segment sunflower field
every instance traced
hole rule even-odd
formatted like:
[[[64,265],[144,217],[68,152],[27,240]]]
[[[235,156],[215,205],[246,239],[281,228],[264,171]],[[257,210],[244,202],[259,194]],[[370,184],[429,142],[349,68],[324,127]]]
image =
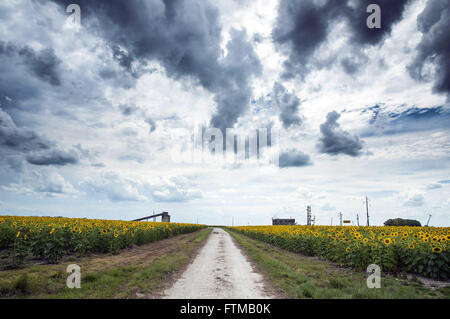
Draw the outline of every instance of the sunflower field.
[[[88,253],[117,253],[121,250],[132,245],[140,245],[180,234],[192,232],[204,227],[205,225],[174,223],[120,221],[114,220],[80,219],[73,218],[41,217],[0,216],[0,248],[11,252],[15,260],[22,260],[26,257],[31,256],[43,259],[51,263],[56,263],[66,254],[73,254],[84,255]]]
[[[441,228],[429,227],[400,227],[372,226],[368,227],[334,226],[241,226],[239,227],[229,227],[230,229],[281,248],[310,256],[314,256],[361,270],[365,270],[369,264],[378,264],[383,271],[394,273],[404,272],[413,273],[436,279],[449,279],[449,263],[450,257],[448,246],[450,239],[450,227]]]

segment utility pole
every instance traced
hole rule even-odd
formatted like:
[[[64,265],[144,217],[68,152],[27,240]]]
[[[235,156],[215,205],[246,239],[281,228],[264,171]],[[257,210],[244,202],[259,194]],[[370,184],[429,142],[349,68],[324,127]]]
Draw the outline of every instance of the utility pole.
[[[359,214],[357,214],[357,226],[359,226]]]
[[[430,213],[429,216],[426,226],[430,225],[429,224],[429,220],[430,221],[432,215]]]
[[[340,224],[341,227],[343,225],[342,218],[342,214],[343,213],[339,212]]]
[[[232,217],[232,226],[234,226],[234,217]]]
[[[311,211],[311,206],[307,206],[307,225],[311,225],[312,220]]]
[[[367,220],[367,226],[370,226],[369,221],[369,216],[368,203],[368,199],[366,195],[366,206]]]

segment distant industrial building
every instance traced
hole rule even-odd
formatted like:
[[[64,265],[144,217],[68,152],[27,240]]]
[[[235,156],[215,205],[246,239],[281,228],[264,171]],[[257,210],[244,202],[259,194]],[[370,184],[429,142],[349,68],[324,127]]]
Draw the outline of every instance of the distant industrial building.
[[[170,222],[170,216],[168,212],[163,212],[159,214],[156,214],[133,220],[134,221],[141,221],[145,220],[147,221],[152,218],[157,219],[155,218],[161,216],[162,222]]]
[[[168,212],[162,212],[162,222],[170,222],[170,214],[169,216]]]
[[[272,225],[296,225],[295,220],[296,219],[283,219],[275,218],[277,219],[272,218]]]

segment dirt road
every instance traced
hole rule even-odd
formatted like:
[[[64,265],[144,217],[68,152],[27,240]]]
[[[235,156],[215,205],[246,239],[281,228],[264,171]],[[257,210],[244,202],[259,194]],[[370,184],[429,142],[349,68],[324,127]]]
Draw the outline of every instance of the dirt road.
[[[220,228],[215,228],[210,235],[206,243],[192,263],[170,289],[164,291],[165,297],[170,299],[177,298],[196,298],[200,299],[209,298],[225,299],[268,298],[272,298],[270,288],[264,284],[262,275],[255,272],[252,266],[233,241],[230,235]]]

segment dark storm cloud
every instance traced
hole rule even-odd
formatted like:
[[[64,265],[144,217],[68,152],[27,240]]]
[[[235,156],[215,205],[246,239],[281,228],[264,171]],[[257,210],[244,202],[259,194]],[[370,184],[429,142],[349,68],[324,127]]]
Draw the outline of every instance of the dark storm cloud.
[[[25,156],[27,162],[34,165],[57,165],[61,166],[69,164],[75,164],[79,162],[79,157],[78,152],[74,149],[67,151],[62,150],[56,147],[54,143],[43,138],[30,129],[17,127],[9,114],[0,109],[0,152],[4,157],[9,153],[8,162],[9,166],[15,170],[21,170],[23,166],[22,160]]]
[[[52,85],[58,85],[61,83],[59,75],[59,68],[60,62],[51,49],[46,49],[36,52],[29,47],[0,41],[0,77],[3,81],[0,81],[0,105],[3,110],[10,112],[14,109],[20,109],[27,110],[32,106],[34,112],[41,107],[41,103],[35,103],[31,106],[26,107],[22,103],[39,97],[43,94],[43,90],[49,82]]]
[[[56,56],[52,48],[43,49],[36,53],[30,46],[24,46],[21,48],[11,43],[0,42],[0,55],[11,57],[15,55],[20,58],[21,62],[36,76],[42,80],[47,82],[55,86],[59,86],[61,82],[59,74],[59,65],[61,64],[61,60]]]
[[[27,46],[26,46],[19,51],[19,55],[24,58],[24,62],[34,74],[43,80],[55,86],[59,86],[61,83],[58,71],[58,67],[61,62],[54,53],[53,49],[49,48],[41,50],[37,54],[34,50]]]
[[[355,157],[361,155],[361,151],[363,147],[363,141],[360,140],[358,136],[351,134],[341,129],[340,125],[337,121],[341,115],[335,111],[327,113],[327,117],[326,122],[320,125],[321,136],[317,145],[318,148],[321,153],[325,153],[331,155],[335,155],[344,154]]]
[[[422,38],[417,47],[417,53],[413,61],[408,67],[408,69],[412,77],[418,80],[434,80],[433,92],[438,93],[446,93],[450,100],[450,49],[449,45],[450,41],[450,2],[439,0],[429,0],[424,10],[417,18],[417,25],[419,30],[422,34]],[[434,74],[429,74],[430,64],[435,67]]]
[[[26,158],[27,162],[34,165],[39,165],[43,166],[52,165],[63,166],[69,164],[75,164],[79,162],[78,154],[74,151],[66,151],[58,149],[52,149],[47,151],[35,152],[28,154]]]
[[[273,96],[274,104],[279,108],[280,112],[279,117],[285,129],[289,128],[291,126],[298,125],[302,125],[302,120],[298,114],[299,106],[301,102],[299,98],[293,94],[289,93],[280,83],[276,82],[274,86],[273,92]]]
[[[16,126],[10,115],[1,109],[0,110],[0,145],[19,151],[31,151],[35,150],[48,149],[51,143],[40,137],[33,131],[29,129],[25,128],[20,128]]]
[[[240,31],[231,29],[231,40],[227,45],[228,54],[221,65],[222,70],[220,75],[214,79],[214,83],[215,100],[217,104],[217,111],[210,121],[213,127],[219,128],[225,131],[225,128],[231,128],[237,120],[239,116],[245,112],[248,106],[252,92],[249,81],[251,76],[261,74],[262,68],[261,64],[253,49],[252,45],[248,42],[245,30]]]
[[[329,63],[312,61],[312,57],[322,43],[326,41],[330,29],[335,22],[344,19],[347,23],[351,32],[351,43],[362,45],[374,45],[380,43],[391,32],[393,25],[401,19],[404,10],[409,0],[377,0],[343,1],[326,0],[322,1],[306,0],[281,0],[279,7],[276,25],[272,33],[273,40],[278,49],[284,52],[288,57],[284,64],[284,78],[291,78],[297,76],[302,78],[314,67],[323,67]],[[381,28],[369,29],[366,24],[366,20],[370,13],[365,12],[368,4],[378,4],[381,9]],[[342,64],[348,73],[354,73],[356,65],[345,59]]]
[[[114,55],[122,66],[130,68],[132,60],[158,60],[165,69],[167,75],[175,79],[191,78],[214,94],[218,112],[211,118],[211,125],[221,128],[231,127],[247,108],[251,92],[249,81],[251,76],[260,74],[261,66],[251,45],[247,40],[245,31],[232,31],[231,39],[227,46],[228,54],[224,59],[221,47],[221,27],[219,23],[218,10],[207,1],[163,1],[159,0],[141,1],[93,1],[81,0],[76,2],[81,6],[83,17],[82,22],[85,26],[105,39],[113,49]],[[64,10],[71,1],[56,1]]]
[[[307,70],[307,64],[311,55],[314,53],[317,48],[327,37],[329,22],[329,10],[317,5],[312,1],[306,0],[298,0],[294,1],[290,0],[281,0],[278,11],[278,15],[276,25],[272,33],[273,40],[278,47],[285,50],[288,55],[288,59],[285,63],[285,77],[294,77],[296,72],[300,72],[301,77]]]
[[[281,168],[292,167],[299,167],[311,165],[310,156],[297,150],[293,149],[289,150],[281,153],[279,157],[279,167]]]
[[[355,1],[351,1],[354,6],[349,6],[349,0],[342,12],[346,17],[352,32],[352,40],[364,45],[374,45],[383,41],[386,35],[390,34],[395,23],[399,22],[402,18],[403,13],[407,5],[411,0],[359,0]],[[367,27],[366,23],[367,17],[371,14],[366,12],[367,8],[371,4],[375,4],[379,5],[381,13],[381,28],[375,28],[371,29]]]

